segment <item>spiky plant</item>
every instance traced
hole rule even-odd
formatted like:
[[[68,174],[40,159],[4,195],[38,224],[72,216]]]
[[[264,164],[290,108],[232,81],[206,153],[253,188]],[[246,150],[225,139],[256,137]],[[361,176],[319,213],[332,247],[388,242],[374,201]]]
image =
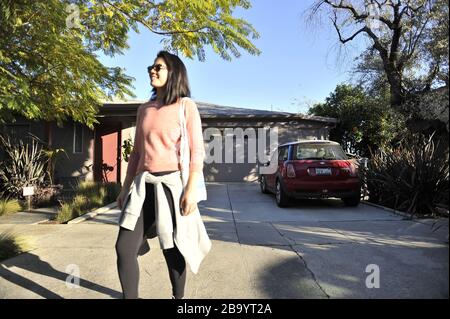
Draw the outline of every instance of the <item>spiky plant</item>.
[[[421,215],[436,214],[436,206],[444,201],[446,196],[448,202],[449,180],[449,156],[448,147],[442,147],[439,142],[433,141],[433,135],[427,137],[421,134],[416,134],[404,140],[398,148],[379,150],[369,162],[368,177],[369,190],[371,199],[388,206],[408,213],[412,216]]]
[[[45,169],[46,159],[41,147],[35,139],[31,138],[29,143],[25,143],[21,140],[16,140],[12,139],[8,136],[4,136],[0,135],[0,144],[5,154],[5,158],[0,168],[0,182],[2,191],[0,195],[3,197],[9,197],[18,199],[22,198],[22,189],[26,186],[39,186],[43,184],[45,179],[46,173]]]

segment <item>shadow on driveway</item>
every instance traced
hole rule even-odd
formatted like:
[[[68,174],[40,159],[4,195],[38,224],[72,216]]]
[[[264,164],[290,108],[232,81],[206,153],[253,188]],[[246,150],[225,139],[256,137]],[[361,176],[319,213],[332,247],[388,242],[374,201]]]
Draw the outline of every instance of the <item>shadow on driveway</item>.
[[[30,279],[24,277],[7,269],[10,267],[15,267],[44,276],[60,280],[66,285],[66,281],[70,274],[57,270],[50,265],[49,263],[42,260],[38,256],[31,253],[25,253],[13,258],[12,258],[0,264],[0,277],[1,277],[21,287],[39,295],[44,298],[51,299],[63,299],[63,297],[54,292],[51,291]],[[108,295],[114,298],[122,298],[122,293],[107,287],[102,286],[90,281],[80,278],[79,283],[80,287],[96,291],[102,294]],[[69,283],[74,281],[68,281]]]

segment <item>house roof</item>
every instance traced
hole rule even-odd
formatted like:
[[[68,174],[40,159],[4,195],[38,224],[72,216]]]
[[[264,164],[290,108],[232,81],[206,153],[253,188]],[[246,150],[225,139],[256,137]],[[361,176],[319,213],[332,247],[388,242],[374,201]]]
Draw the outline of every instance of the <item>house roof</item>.
[[[271,119],[308,120],[329,123],[337,123],[338,119],[295,113],[275,111],[262,110],[220,105],[198,101],[195,101],[198,107],[201,117],[206,119],[209,118],[215,118],[252,119],[250,118],[259,119],[264,118]],[[116,102],[105,102],[100,110],[100,114],[104,116],[113,113],[118,112],[122,115],[134,115],[138,107],[147,101],[118,101]],[[124,114],[125,112],[129,114]]]

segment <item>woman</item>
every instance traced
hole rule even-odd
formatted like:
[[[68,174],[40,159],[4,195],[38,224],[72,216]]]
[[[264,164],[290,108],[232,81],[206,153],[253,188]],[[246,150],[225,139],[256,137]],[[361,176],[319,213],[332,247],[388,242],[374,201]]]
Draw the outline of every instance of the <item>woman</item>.
[[[165,51],[159,51],[153,65],[148,67],[152,88],[152,99],[138,107],[134,148],[130,155],[126,177],[123,187],[117,199],[117,205],[123,211],[119,222],[120,227],[116,245],[118,271],[124,298],[138,298],[139,266],[136,258],[149,250],[146,239],[158,236],[168,268],[172,287],[173,299],[183,299],[186,279],[186,261],[190,264],[192,271],[197,273],[200,262],[209,250],[211,245],[198,211],[196,185],[202,173],[204,154],[203,139],[200,116],[195,102],[191,100],[186,68],[183,63],[177,56]],[[185,118],[190,151],[189,174],[187,184],[183,188],[180,171],[180,144],[181,136],[180,113],[181,103],[185,103]],[[193,241],[193,231],[201,241]]]

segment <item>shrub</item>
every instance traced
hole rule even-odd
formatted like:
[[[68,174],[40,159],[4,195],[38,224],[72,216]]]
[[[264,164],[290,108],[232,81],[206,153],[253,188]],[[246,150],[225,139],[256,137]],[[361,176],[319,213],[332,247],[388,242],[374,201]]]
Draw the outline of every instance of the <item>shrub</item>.
[[[75,217],[77,217],[83,215],[92,205],[84,195],[76,195],[73,199],[71,205],[74,212]]]
[[[0,199],[0,216],[4,215],[9,214],[15,213],[21,210],[22,210],[22,208],[18,200],[14,199]]]
[[[79,216],[77,212],[73,209],[73,207],[71,203],[63,203],[56,217],[56,221],[63,223],[75,218]]]
[[[370,200],[399,210],[405,211],[413,216],[420,215],[437,214],[436,205],[441,204],[446,197],[448,202],[449,181],[448,148],[439,147],[439,142],[435,143],[432,136],[428,138],[421,134],[415,134],[405,140],[396,148],[378,151],[369,162],[367,177],[370,196]]]
[[[34,248],[30,237],[15,235],[6,231],[5,233],[0,233],[0,261],[16,256],[22,253],[30,250]]]
[[[41,207],[58,204],[57,197],[62,193],[63,185],[43,185],[38,187],[37,187],[33,196],[32,197],[32,205],[35,207]]]
[[[63,223],[80,216],[87,212],[93,205],[89,202],[87,197],[83,195],[77,194],[70,203],[63,203],[60,210],[57,215],[56,220]]]
[[[92,181],[84,181],[79,184],[78,185],[76,189],[76,193],[85,196],[91,205],[93,207],[98,206],[102,206],[104,202],[106,195],[106,188],[103,184],[94,182]]]

